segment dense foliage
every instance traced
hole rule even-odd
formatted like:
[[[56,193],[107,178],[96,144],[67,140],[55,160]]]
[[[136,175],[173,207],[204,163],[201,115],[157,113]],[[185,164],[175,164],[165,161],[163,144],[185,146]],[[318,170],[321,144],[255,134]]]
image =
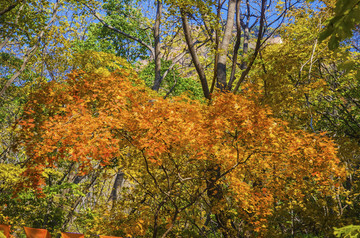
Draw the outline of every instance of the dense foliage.
[[[170,0],[162,1],[120,0],[86,1],[44,0],[16,1],[0,0],[0,97],[0,223],[11,224],[13,233],[19,235],[22,231],[21,226],[48,228],[54,235],[60,231],[75,231],[91,235],[97,234],[142,237],[345,237],[357,236],[359,219],[360,112],[359,41],[359,2],[350,0],[313,2],[253,0],[206,1]]]

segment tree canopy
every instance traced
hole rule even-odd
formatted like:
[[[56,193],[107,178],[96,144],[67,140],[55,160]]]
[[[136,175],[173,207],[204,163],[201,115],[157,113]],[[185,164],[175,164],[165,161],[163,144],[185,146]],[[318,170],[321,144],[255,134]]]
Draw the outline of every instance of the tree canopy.
[[[204,0],[198,1],[176,0],[103,0],[81,1],[50,0],[16,1],[0,0],[0,85],[0,162],[0,223],[12,225],[14,234],[20,235],[22,226],[47,228],[53,234],[63,231],[76,231],[90,236],[97,234],[138,237],[339,237],[358,233],[359,191],[360,113],[358,2],[352,0],[311,2],[303,1]]]

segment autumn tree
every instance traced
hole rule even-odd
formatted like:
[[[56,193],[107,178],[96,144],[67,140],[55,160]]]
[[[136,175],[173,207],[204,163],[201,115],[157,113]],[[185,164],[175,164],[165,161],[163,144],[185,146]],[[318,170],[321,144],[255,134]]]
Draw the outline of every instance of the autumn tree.
[[[255,73],[250,75],[253,85],[262,91],[260,101],[271,108],[274,116],[289,122],[289,126],[293,128],[301,128],[313,133],[326,132],[335,140],[339,147],[338,157],[348,166],[349,177],[344,186],[348,191],[333,198],[328,197],[324,200],[310,197],[304,207],[291,207],[291,212],[283,206],[283,212],[278,206],[278,214],[273,221],[279,223],[282,231],[290,230],[294,233],[304,234],[309,232],[321,234],[332,234],[332,227],[354,223],[354,216],[345,214],[354,212],[356,202],[357,184],[354,179],[357,175],[358,151],[358,142],[356,130],[358,123],[356,115],[358,110],[357,101],[358,82],[357,78],[358,70],[358,53],[350,49],[350,45],[342,46],[332,52],[328,47],[328,42],[318,40],[327,21],[333,14],[332,7],[335,2],[329,2],[325,5],[315,7],[310,4],[304,5],[303,9],[297,9],[287,13],[292,20],[291,24],[279,28],[278,32],[284,43],[268,45],[261,53],[261,59],[255,63]]]
[[[149,17],[134,1],[114,0],[105,2],[89,1],[42,1],[54,9],[44,12],[37,1],[6,3],[0,11],[4,25],[1,76],[6,92],[0,113],[7,119],[2,121],[1,143],[2,178],[0,219],[4,220],[7,213],[14,224],[18,220],[58,230],[76,226],[88,232],[116,235],[209,237],[219,235],[226,237],[253,236],[258,235],[273,237],[289,234],[329,234],[330,220],[340,223],[340,215],[356,218],[356,160],[358,132],[358,109],[357,54],[343,47],[332,53],[318,37],[335,2],[329,1],[318,9],[307,2],[297,9],[298,2],[238,1],[154,1],[153,15]],[[344,171],[336,157],[337,149],[327,136],[332,136],[340,146],[338,155],[351,173],[345,184],[348,190],[343,194],[340,180]],[[128,63],[113,54],[127,57],[128,61],[140,65],[138,78]],[[266,41],[275,34],[280,36],[285,44],[272,44]],[[191,88],[195,101],[179,94]],[[14,187],[18,188],[20,200],[11,200]],[[75,9],[80,11],[79,17],[64,18]],[[57,3],[59,12],[52,16]],[[29,31],[23,36],[22,25]],[[146,82],[154,91],[149,90],[142,81]],[[25,19],[15,17],[22,12]],[[199,100],[199,90],[204,96]],[[20,43],[15,45],[18,34]],[[23,113],[21,119],[12,124]],[[22,181],[20,173],[26,175]],[[282,20],[288,24],[282,27]]]
[[[101,52],[111,53],[124,58],[133,63],[146,57],[148,48],[120,34],[115,31],[103,26],[102,22],[95,23],[91,22],[88,26],[88,30],[84,34],[83,39],[76,39],[73,47],[78,51],[91,50]],[[136,37],[149,44],[146,30],[147,18],[143,16],[141,9],[137,8],[134,1],[130,0],[113,1],[113,0],[105,2],[102,7],[106,14],[104,20],[117,29],[126,32],[131,32]]]
[[[15,188],[17,184],[21,182],[21,174],[27,160],[23,147],[18,147],[13,151],[16,141],[15,136],[18,132],[18,125],[13,123],[14,119],[18,118],[22,111],[21,105],[26,101],[28,87],[10,88],[7,94],[8,97],[12,89],[15,93],[26,92],[14,102],[14,105],[4,103],[4,108],[1,112],[3,116],[1,122],[3,127],[2,132],[2,141],[1,145],[4,150],[1,154],[1,170],[0,177],[2,182],[0,189],[0,204],[1,208],[0,215],[0,222],[12,225],[14,231],[18,234],[22,232],[21,223],[31,227],[41,227],[46,228],[55,233],[66,228],[71,229],[78,227],[86,228],[88,224],[81,217],[90,217],[97,216],[92,211],[88,204],[101,204],[107,202],[115,182],[117,174],[121,175],[118,169],[102,167],[89,173],[85,176],[81,176],[77,175],[78,166],[73,162],[63,163],[55,169],[50,168],[44,171],[43,175],[45,179],[46,184],[43,188],[44,192],[44,197],[37,197],[35,191],[31,190],[22,191],[17,192],[17,199],[14,199]],[[90,52],[86,52],[74,54],[72,58],[73,63],[72,68],[80,68],[85,69],[89,72],[103,72],[109,70],[114,70],[119,67],[119,63],[116,59],[115,55],[103,53]],[[110,198],[115,200],[116,196]],[[89,200],[96,201],[89,203]],[[102,182],[106,179],[106,183]],[[99,182],[102,187],[99,187]]]
[[[122,168],[128,180],[128,185],[123,188],[122,199],[115,205],[117,209],[113,213],[118,222],[104,222],[115,230],[123,224],[123,234],[162,237],[172,234],[202,236],[212,232],[210,221],[215,213],[225,217],[216,217],[216,232],[221,232],[224,236],[231,237],[242,235],[246,232],[265,232],[267,224],[267,217],[272,213],[274,204],[296,199],[300,201],[310,191],[322,196],[334,194],[343,173],[338,161],[333,143],[323,135],[310,134],[303,131],[290,129],[285,122],[273,118],[269,109],[259,105],[253,98],[227,93],[219,94],[207,105],[183,97],[168,99],[159,98],[145,87],[126,63],[122,61],[122,66],[114,73],[89,73],[82,71],[73,72],[64,83],[44,83],[41,89],[32,95],[25,109],[24,117],[19,121],[22,128],[18,138],[26,150],[29,159],[24,174],[28,179],[22,184],[40,191],[44,183],[43,170],[49,167],[54,169],[64,163],[73,162],[78,165],[78,175],[86,175],[99,166]],[[213,176],[213,165],[217,165],[218,176]]]
[[[70,1],[6,1],[1,1],[0,29],[0,78],[1,96],[0,105],[1,121],[0,125],[1,141],[0,158],[3,163],[11,163],[11,158],[18,157],[15,163],[21,163],[21,155],[12,154],[10,149],[13,145],[15,132],[12,125],[22,112],[22,107],[25,102],[30,91],[37,87],[37,84],[45,80],[56,80],[60,77],[64,77],[73,67],[76,56],[71,49],[71,41],[78,36],[81,27],[77,24],[71,25],[71,22],[80,23],[83,19],[82,15],[76,17],[78,9],[74,3]],[[70,8],[73,12],[73,14],[67,12]]]

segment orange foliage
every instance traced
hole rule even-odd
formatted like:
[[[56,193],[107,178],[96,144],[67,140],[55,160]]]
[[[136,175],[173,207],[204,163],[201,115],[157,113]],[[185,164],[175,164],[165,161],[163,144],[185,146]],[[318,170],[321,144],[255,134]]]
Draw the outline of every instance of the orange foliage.
[[[0,232],[1,230],[4,234],[6,238],[7,238],[11,237],[10,232],[10,226],[8,225],[0,224]]]
[[[51,236],[49,232],[45,229],[32,228],[28,227],[24,227],[24,228],[26,235],[27,238],[51,238]]]
[[[323,135],[291,130],[283,121],[272,118],[270,110],[260,106],[255,102],[238,95],[223,93],[215,96],[212,102],[207,105],[182,97],[165,100],[155,96],[145,88],[133,74],[123,70],[106,77],[100,75],[77,72],[71,73],[65,83],[49,82],[31,96],[26,106],[24,115],[20,122],[22,127],[20,139],[25,147],[29,160],[25,174],[28,178],[28,186],[41,190],[41,186],[44,182],[41,173],[45,167],[57,167],[63,160],[79,163],[79,173],[87,173],[97,165],[105,166],[111,164],[113,158],[120,158],[122,168],[144,163],[146,169],[169,165],[174,159],[184,165],[199,169],[194,171],[184,169],[179,172],[177,183],[184,183],[186,177],[199,178],[199,183],[191,185],[197,187],[198,194],[205,193],[206,187],[206,176],[204,169],[208,163],[216,164],[221,167],[218,183],[227,187],[227,194],[234,202],[237,214],[251,222],[258,230],[266,226],[266,216],[271,214],[274,202],[296,198],[300,199],[312,190],[325,195],[333,193],[345,171],[340,166],[336,154],[336,148],[332,141]],[[173,191],[182,188],[174,185],[168,194],[179,197]],[[211,209],[222,209],[223,201],[219,201],[219,206]]]
[[[84,234],[77,233],[67,232],[61,232],[61,237],[64,238],[83,238],[85,237]]]

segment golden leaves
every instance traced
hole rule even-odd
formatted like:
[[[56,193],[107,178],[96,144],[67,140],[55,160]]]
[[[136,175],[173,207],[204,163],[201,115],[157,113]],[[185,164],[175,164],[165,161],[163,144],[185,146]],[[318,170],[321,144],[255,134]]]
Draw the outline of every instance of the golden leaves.
[[[308,190],[317,189],[319,184],[330,186],[343,172],[336,157],[336,150],[333,143],[324,137],[293,130],[280,120],[272,118],[269,110],[242,96],[229,93],[216,94],[209,106],[182,97],[165,100],[150,94],[142,85],[132,86],[138,80],[132,72],[125,68],[110,75],[80,72],[73,72],[65,83],[57,83],[45,84],[43,88],[32,95],[26,107],[21,123],[22,127],[21,138],[31,161],[24,175],[29,177],[30,186],[38,187],[42,184],[41,171],[47,166],[55,166],[62,161],[73,161],[79,164],[81,174],[85,174],[97,165],[103,166],[112,165],[114,158],[120,158],[118,165],[139,185],[135,189],[154,196],[160,196],[176,203],[179,207],[189,201],[202,201],[209,180],[224,187],[224,191],[234,205],[233,212],[252,222],[259,229],[265,228],[265,218],[271,213],[275,195],[278,200],[301,198]],[[142,217],[134,221],[139,233],[143,233],[149,221]],[[218,167],[219,175],[210,174],[205,170],[210,163]],[[219,208],[225,208],[227,201],[218,201]],[[47,95],[44,90],[53,92]],[[148,212],[150,208],[143,208]]]

